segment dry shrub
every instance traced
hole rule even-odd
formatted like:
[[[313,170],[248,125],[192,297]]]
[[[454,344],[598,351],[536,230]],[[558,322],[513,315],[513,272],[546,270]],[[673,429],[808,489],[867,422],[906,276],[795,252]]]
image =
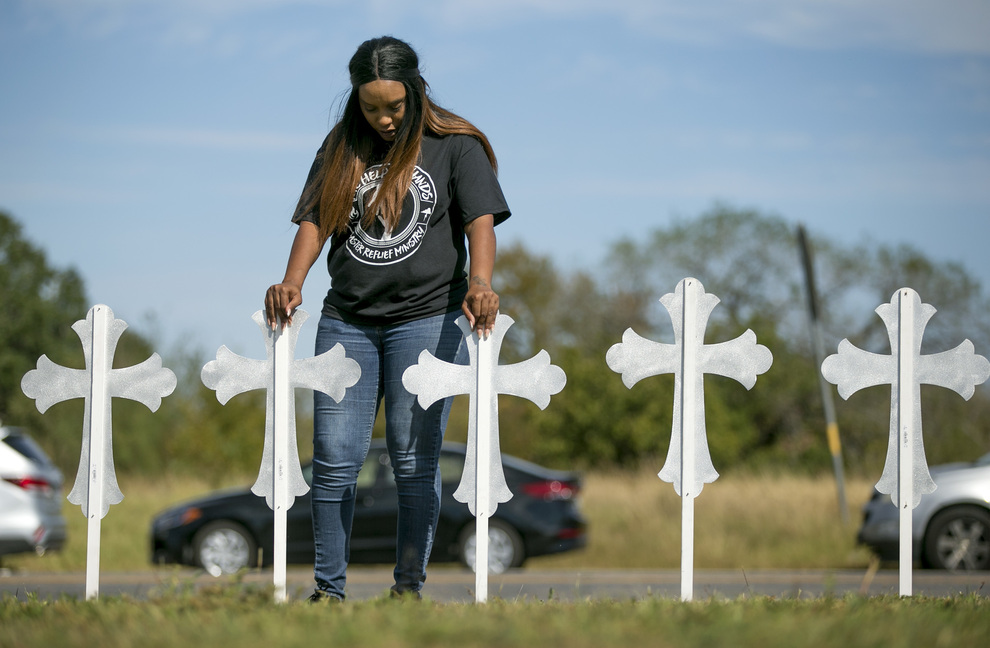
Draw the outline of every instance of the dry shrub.
[[[841,524],[835,480],[830,476],[806,477],[787,475],[728,475],[706,485],[695,501],[695,566],[699,568],[835,568],[864,566],[869,560],[868,552],[854,544],[860,509],[870,495],[872,483],[859,478],[846,481],[850,524]],[[652,468],[632,472],[588,473],[580,504],[589,524],[589,545],[583,552],[533,559],[531,566],[556,567],[675,568],[680,567],[682,502],[669,483],[660,481]]]

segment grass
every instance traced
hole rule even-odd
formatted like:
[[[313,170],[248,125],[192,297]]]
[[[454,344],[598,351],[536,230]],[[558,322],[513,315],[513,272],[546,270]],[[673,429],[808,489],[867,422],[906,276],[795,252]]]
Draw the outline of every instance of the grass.
[[[700,568],[856,568],[868,565],[869,553],[854,543],[860,508],[871,492],[872,483],[858,478],[846,481],[851,521],[847,526],[840,524],[834,482],[829,476],[815,478],[781,475],[728,475],[705,487],[695,502],[695,567]],[[542,568],[677,568],[680,564],[680,533],[681,501],[670,484],[660,481],[651,468],[633,472],[587,473],[580,505],[589,523],[589,545],[582,551],[532,559],[527,565]],[[101,571],[129,571],[149,569],[149,530],[151,518],[163,508],[215,489],[210,483],[192,478],[154,481],[138,477],[120,477],[120,484],[126,499],[111,509],[101,524]],[[85,571],[87,524],[78,507],[66,503],[64,511],[69,527],[69,539],[65,550],[38,557],[30,554],[4,557],[4,566],[17,571],[38,572]],[[221,486],[243,486],[252,483],[252,477],[232,477]]]
[[[858,647],[983,645],[990,634],[990,598],[970,594],[944,598],[829,596],[813,599],[782,599],[750,595],[731,600],[713,598],[689,602],[650,596],[633,600],[584,599],[571,601],[491,598],[487,604],[394,601],[381,597],[332,606],[312,606],[299,599],[284,605],[273,605],[271,588],[234,581],[195,589],[178,584],[143,600],[108,596],[92,602],[66,597],[55,600],[0,598],[0,648],[36,646],[178,648],[203,645],[219,647],[345,645],[350,648],[410,646],[509,647],[542,645],[587,648],[606,646],[731,646],[741,648],[773,646]],[[869,555],[854,543],[859,508],[870,492],[870,482],[853,479],[846,484],[852,521],[847,527],[839,523],[833,481],[826,477],[727,475],[706,487],[696,501],[696,566],[700,568],[765,568],[864,567]],[[658,481],[652,469],[629,473],[587,473],[581,506],[590,523],[590,544],[584,551],[531,560],[536,568],[677,568],[680,558],[680,501],[669,484]],[[151,517],[165,506],[214,489],[210,484],[194,479],[155,482],[134,477],[120,479],[126,499],[103,519],[101,568],[106,571],[148,570],[148,527]],[[67,507],[71,541],[63,552],[42,556],[9,556],[5,566],[22,571],[82,571],[85,566],[85,520],[76,507]],[[226,485],[243,485],[251,479],[234,477]]]
[[[860,509],[872,492],[872,483],[862,479],[846,480],[851,524],[841,525],[834,481],[831,477],[804,477],[781,475],[728,475],[705,487],[695,501],[695,566],[699,568],[825,568],[866,567],[870,553],[855,544]],[[540,559],[533,562],[547,568],[678,568],[680,564],[681,500],[669,483],[661,482],[652,469],[633,472],[593,473],[586,476],[581,506],[589,520],[589,545],[585,551]]]
[[[738,648],[774,646],[810,646],[826,648],[913,646],[982,646],[990,632],[990,599],[973,595],[945,598],[862,598],[853,596],[812,600],[779,600],[765,597],[685,602],[656,598],[627,601],[588,600],[575,602],[491,600],[486,606],[376,599],[334,606],[311,606],[304,602],[273,605],[270,590],[226,587],[193,594],[178,593],[143,602],[120,598],[88,602],[72,599],[20,602],[10,597],[0,599],[0,648],[31,646],[171,648],[181,646],[280,646],[342,645],[351,648],[408,646],[509,647],[542,645],[587,648],[606,646],[731,646]]]

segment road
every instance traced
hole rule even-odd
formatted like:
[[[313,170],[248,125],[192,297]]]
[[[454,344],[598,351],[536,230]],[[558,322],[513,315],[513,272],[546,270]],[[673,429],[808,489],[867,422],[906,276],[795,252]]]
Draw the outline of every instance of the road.
[[[522,569],[499,575],[490,575],[488,597],[510,600],[569,600],[602,599],[623,600],[651,597],[680,598],[680,570],[588,570],[584,571]],[[732,599],[742,596],[767,596],[793,599],[857,593],[870,596],[897,595],[899,590],[898,571],[892,570],[697,570],[694,579],[694,600]],[[164,569],[130,573],[101,573],[99,592],[103,597],[124,596],[141,599],[218,584],[263,587],[272,585],[272,572],[268,570],[248,572],[237,577],[214,578],[192,569]],[[0,573],[0,597],[53,599],[65,596],[83,598],[85,591],[85,573]],[[990,597],[990,572],[964,572],[956,573],[916,570],[913,575],[913,595],[946,596],[973,593]],[[474,602],[474,574],[458,568],[432,568],[423,593],[425,597],[436,602]],[[347,591],[350,600],[364,600],[384,595],[391,583],[391,568],[354,566],[349,569]],[[312,591],[312,568],[294,567],[288,570],[287,581],[290,600],[305,599]]]

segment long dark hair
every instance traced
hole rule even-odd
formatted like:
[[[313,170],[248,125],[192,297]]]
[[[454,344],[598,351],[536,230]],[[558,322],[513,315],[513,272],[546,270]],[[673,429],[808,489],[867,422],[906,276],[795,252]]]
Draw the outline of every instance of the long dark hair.
[[[380,212],[391,227],[395,227],[401,215],[402,204],[419,157],[423,134],[427,132],[439,135],[456,134],[472,135],[480,141],[493,168],[497,171],[495,154],[486,136],[468,121],[434,103],[429,96],[429,87],[419,72],[417,54],[407,43],[388,35],[362,42],[349,62],[351,91],[338,120],[318,154],[321,168],[302,193],[296,213],[307,213],[315,209],[319,213],[321,241],[346,231],[350,220],[355,191],[365,170],[385,144],[364,117],[359,106],[358,91],[361,85],[377,80],[398,81],[404,85],[406,93],[405,114],[394,140],[380,162],[390,168],[364,216],[364,226],[370,226]]]

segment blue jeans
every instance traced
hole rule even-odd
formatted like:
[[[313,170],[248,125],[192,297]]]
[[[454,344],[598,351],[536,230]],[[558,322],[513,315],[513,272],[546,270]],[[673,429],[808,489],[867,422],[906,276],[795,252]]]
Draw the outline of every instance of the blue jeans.
[[[452,398],[440,400],[424,411],[402,384],[402,373],[416,362],[424,349],[443,361],[466,363],[467,352],[462,333],[455,323],[459,311],[402,324],[385,326],[358,325],[322,316],[316,338],[316,355],[341,342],[348,357],[358,361],[362,372],[358,383],[349,389],[339,404],[321,392],[315,391],[312,507],[315,548],[315,577],[317,588],[339,598],[344,597],[357,476],[367,456],[376,414],[384,397],[387,446],[398,492],[397,549],[393,591],[417,593],[421,590],[439,516],[441,485],[438,464],[440,449]]]

